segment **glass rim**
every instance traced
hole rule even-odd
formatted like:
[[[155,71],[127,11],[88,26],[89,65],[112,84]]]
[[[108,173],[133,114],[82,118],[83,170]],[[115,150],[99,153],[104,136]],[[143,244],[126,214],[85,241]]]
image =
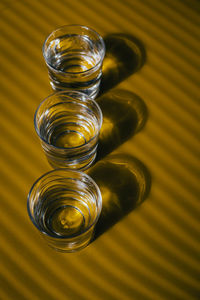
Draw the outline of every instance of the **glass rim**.
[[[72,90],[66,91],[68,90],[64,91],[61,91],[55,92],[46,97],[43,101],[41,101],[36,110],[34,116],[34,127],[37,134],[40,139],[46,144],[56,149],[60,150],[64,150],[81,149],[79,148],[84,147],[87,145],[92,141],[98,136],[102,125],[103,119],[103,115],[100,107],[97,102],[85,94],[81,92]],[[83,144],[78,146],[70,147],[58,147],[48,142],[42,137],[41,137],[38,126],[37,125],[36,119],[37,115],[38,112],[43,103],[47,101],[50,98],[57,95],[63,94],[63,95],[68,93],[74,93],[78,95],[83,95],[87,98],[84,100],[82,100],[74,98],[68,95],[67,96],[73,100],[79,100],[84,102],[85,100],[87,103],[88,99],[92,104],[94,104],[99,114],[99,127],[98,131],[90,140]]]
[[[46,38],[44,42],[42,47],[42,51],[45,62],[49,68],[58,73],[67,75],[68,74],[85,74],[96,68],[98,65],[102,63],[105,55],[105,52],[106,50],[104,41],[100,34],[91,28],[87,26],[78,24],[71,24],[67,25],[64,25],[52,31]],[[77,27],[83,28],[94,33],[98,38],[101,43],[103,50],[103,54],[97,63],[92,67],[87,70],[76,72],[70,72],[66,71],[64,72],[60,70],[58,70],[48,63],[47,60],[45,53],[45,47],[48,40],[54,33],[62,29],[69,28],[71,27]]]
[[[102,196],[100,190],[100,189],[94,180],[87,174],[83,172],[76,170],[72,170],[68,168],[58,168],[47,172],[40,176],[33,184],[28,194],[27,199],[27,211],[30,218],[33,224],[39,231],[47,236],[57,239],[67,239],[74,238],[78,236],[80,236],[90,230],[94,224],[96,224],[97,221],[100,215],[102,208]],[[37,224],[34,219],[31,213],[30,206],[30,200],[33,190],[39,181],[46,177],[50,174],[59,172],[60,171],[65,172],[65,171],[73,173],[78,174],[88,179],[89,179],[90,183],[92,183],[97,193],[96,204],[98,201],[98,205],[96,205],[97,209],[97,214],[92,223],[86,228],[82,231],[82,232],[71,235],[65,236],[56,236],[52,234],[46,232],[42,230],[41,229]],[[67,179],[74,179],[71,177],[67,177]]]

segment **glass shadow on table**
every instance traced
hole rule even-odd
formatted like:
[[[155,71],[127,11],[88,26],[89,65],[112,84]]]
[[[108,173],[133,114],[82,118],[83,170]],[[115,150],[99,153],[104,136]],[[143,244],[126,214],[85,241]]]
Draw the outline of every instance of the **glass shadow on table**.
[[[114,150],[143,128],[147,120],[148,115],[147,108],[144,102],[140,97],[133,93],[129,91],[122,89],[113,89],[96,99],[102,111],[103,115],[103,122],[102,127],[100,132],[99,143],[97,153],[96,162],[101,159]]]
[[[96,225],[93,241],[119,221],[143,202],[149,194],[151,186],[151,176],[148,170],[143,163],[136,158],[130,155],[120,154],[106,156],[106,158],[100,161],[86,172],[96,181],[101,191],[102,197],[102,211],[99,219]]]
[[[124,80],[128,77],[142,68],[146,61],[146,53],[145,48],[142,42],[137,38],[129,34],[119,33],[114,33],[108,35],[104,37],[104,40],[106,48],[106,52],[105,57],[103,63],[102,74],[102,78],[101,82],[99,95],[104,93],[118,84]]]

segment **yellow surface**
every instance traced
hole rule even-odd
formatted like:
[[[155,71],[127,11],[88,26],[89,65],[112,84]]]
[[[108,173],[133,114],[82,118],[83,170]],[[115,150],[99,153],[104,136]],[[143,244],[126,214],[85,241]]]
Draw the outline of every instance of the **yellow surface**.
[[[0,299],[100,299],[200,299],[200,263],[199,259],[200,241],[199,236],[200,226],[199,217],[200,213],[199,198],[200,191],[199,178],[199,122],[200,44],[200,2],[192,0],[120,0],[0,0],[0,118],[1,138],[0,157],[1,179],[0,222]],[[111,117],[115,110],[114,102],[107,106],[108,114],[105,119],[103,138],[106,134],[107,150],[128,154],[136,158],[148,169],[151,179],[151,191],[143,203],[118,221],[85,249],[75,254],[61,254],[50,249],[41,238],[37,231],[28,218],[26,207],[26,198],[32,184],[41,175],[50,169],[42,151],[34,130],[33,117],[35,110],[41,100],[51,93],[48,77],[41,50],[44,39],[52,30],[65,24],[83,24],[91,27],[103,36],[112,49],[113,42],[112,35],[117,33],[115,50],[108,52],[104,67],[105,86],[109,95],[113,95],[109,88],[120,84],[123,93],[132,92],[132,98],[126,100],[120,117],[116,114],[115,125]],[[145,103],[148,113],[140,113],[134,128],[137,133],[130,132],[124,133],[132,127],[128,105],[135,105],[136,98]],[[132,52],[127,50],[121,57],[119,49],[124,48],[124,43],[132,50],[136,59],[135,65],[131,67]],[[143,45],[144,51],[138,54],[138,48],[132,49],[133,40],[138,45]],[[105,202],[108,198],[113,197],[110,191],[104,189]],[[125,39],[125,33],[132,37],[132,42]],[[114,131],[116,127],[122,130],[121,135]],[[136,64],[141,53],[143,61]],[[138,126],[138,120],[146,124]],[[113,143],[109,149],[109,137]],[[119,36],[126,41],[121,44]],[[120,139],[113,138],[112,133]]]

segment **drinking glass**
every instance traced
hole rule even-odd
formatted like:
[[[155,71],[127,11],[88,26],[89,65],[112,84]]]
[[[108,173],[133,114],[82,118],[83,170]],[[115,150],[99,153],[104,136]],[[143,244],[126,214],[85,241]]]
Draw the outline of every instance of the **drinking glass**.
[[[35,129],[40,139],[42,147],[50,164],[54,168],[60,168],[65,167],[73,169],[87,169],[95,159],[96,155],[99,134],[102,123],[102,113],[97,103],[84,94],[76,91],[61,91],[53,94],[46,98],[38,107],[35,114],[34,121]]]
[[[93,235],[95,225],[99,217],[102,206],[102,200],[100,190],[94,181],[87,174],[77,171],[66,169],[58,169],[49,172],[40,177],[33,185],[28,196],[27,207],[29,216],[32,222],[40,232],[47,242],[50,247],[62,252],[73,252],[84,248],[90,241]]]
[[[50,81],[53,90],[58,91],[65,89],[77,90],[84,93],[93,99],[97,96],[102,75],[102,64],[105,54],[105,45],[101,36],[91,28],[79,25],[67,25],[53,31],[46,39],[43,46],[43,55],[48,69]]]

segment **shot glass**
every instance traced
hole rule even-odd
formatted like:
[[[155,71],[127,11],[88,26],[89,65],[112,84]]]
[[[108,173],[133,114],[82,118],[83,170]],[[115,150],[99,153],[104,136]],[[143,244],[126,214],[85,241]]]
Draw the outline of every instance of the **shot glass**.
[[[40,232],[47,242],[50,247],[62,252],[74,252],[87,246],[93,235],[95,225],[100,215],[102,204],[102,200],[100,191],[97,185],[89,176],[82,172],[66,169],[58,169],[49,172],[40,177],[33,185],[28,195],[27,208],[29,216],[32,222]]]
[[[84,94],[76,91],[61,91],[53,94],[46,98],[38,107],[35,114],[34,121],[35,129],[40,139],[42,147],[50,164],[54,168],[67,168],[81,170],[87,169],[93,162],[96,156],[99,134],[102,123],[102,113],[97,103]]]
[[[58,91],[65,89],[77,90],[84,93],[94,99],[98,94],[100,82],[102,74],[102,64],[105,53],[105,45],[101,36],[93,30],[85,26],[77,25],[67,25],[53,31],[46,39],[43,46],[43,55],[48,69],[50,81],[53,90]]]

